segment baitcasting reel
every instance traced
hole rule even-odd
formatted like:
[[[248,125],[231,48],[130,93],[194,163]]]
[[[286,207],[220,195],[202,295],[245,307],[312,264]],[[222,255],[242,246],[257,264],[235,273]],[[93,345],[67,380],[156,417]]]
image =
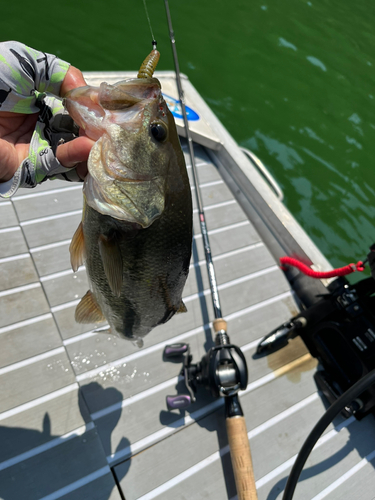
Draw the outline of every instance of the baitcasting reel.
[[[229,447],[238,496],[242,500],[256,500],[257,498],[250,448],[245,419],[239,399],[238,392],[246,388],[248,376],[246,361],[240,348],[230,343],[226,330],[227,326],[226,321],[222,318],[217,317],[213,322],[213,326],[216,333],[215,344],[202,358],[199,363],[193,365],[189,345],[185,343],[169,345],[165,347],[164,354],[167,359],[183,356],[183,366],[182,373],[188,394],[172,396],[167,396],[167,405],[169,410],[185,408],[195,401],[194,395],[198,384],[206,387],[214,397],[224,397],[226,427]]]
[[[215,346],[208,351],[202,358],[200,362],[193,364],[189,344],[185,343],[172,344],[165,347],[164,354],[166,359],[170,358],[183,357],[183,367],[181,374],[184,378],[185,386],[189,394],[181,394],[173,396],[167,396],[167,405],[169,410],[185,408],[195,401],[195,393],[199,384],[208,389],[214,397],[225,397],[230,399],[237,394],[239,390],[246,388],[248,376],[246,361],[244,356],[240,348],[234,345],[230,344],[228,336],[224,330],[220,330],[216,335]]]

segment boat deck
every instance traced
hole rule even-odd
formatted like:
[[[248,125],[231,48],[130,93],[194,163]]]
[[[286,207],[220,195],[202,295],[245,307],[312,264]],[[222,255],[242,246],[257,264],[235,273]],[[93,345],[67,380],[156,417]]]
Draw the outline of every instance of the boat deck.
[[[111,335],[92,332],[94,325],[77,325],[74,320],[74,308],[88,288],[85,270],[71,271],[68,246],[81,217],[82,200],[81,185],[52,181],[31,190],[20,190],[12,200],[0,203],[0,500],[134,500],[235,499],[236,495],[227,442],[222,399],[214,401],[205,390],[198,391],[196,403],[186,410],[168,412],[165,400],[167,395],[185,391],[179,376],[181,364],[163,360],[163,349],[168,343],[189,342],[195,362],[212,346],[211,322],[213,315],[203,250],[196,209],[194,213],[193,257],[183,298],[189,313],[178,315],[149,334],[142,349]],[[280,498],[295,456],[310,430],[325,410],[324,402],[317,392],[313,377],[317,365],[298,338],[276,354],[258,359],[253,358],[258,340],[297,312],[288,283],[256,231],[236,201],[202,146],[195,145],[196,160],[224,316],[227,320],[230,340],[242,348],[248,362],[249,386],[240,396],[247,422],[259,500]],[[307,463],[295,495],[296,499],[344,498],[370,500],[374,498],[375,428],[372,416],[358,422],[353,418],[345,420],[340,417],[330,427]],[[191,169],[187,148],[183,145],[189,173]]]

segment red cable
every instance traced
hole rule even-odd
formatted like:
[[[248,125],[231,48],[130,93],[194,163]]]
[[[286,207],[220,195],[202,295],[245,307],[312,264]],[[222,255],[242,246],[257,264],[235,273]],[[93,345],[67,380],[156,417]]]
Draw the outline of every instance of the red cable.
[[[298,260],[290,257],[280,257],[281,269],[286,270],[285,265],[293,266],[297,268],[302,272],[307,275],[311,277],[320,279],[323,278],[329,278],[333,277],[344,276],[356,271],[362,271],[366,268],[361,260],[356,264],[352,263],[346,266],[326,272],[318,272],[313,270],[309,267]]]

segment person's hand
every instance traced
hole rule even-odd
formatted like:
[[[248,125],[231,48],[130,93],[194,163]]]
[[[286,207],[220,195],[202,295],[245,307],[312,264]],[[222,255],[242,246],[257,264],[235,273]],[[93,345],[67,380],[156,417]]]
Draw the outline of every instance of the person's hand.
[[[29,153],[30,140],[33,134],[38,114],[24,114],[0,111],[0,182],[4,182],[10,180],[22,162],[28,157]],[[64,167],[70,168],[76,166],[76,170],[81,180],[87,175],[87,159],[94,141],[83,135],[64,144],[58,146],[56,152],[56,157]],[[62,83],[60,93],[62,97],[70,90],[74,88],[87,85],[80,70],[71,65]]]

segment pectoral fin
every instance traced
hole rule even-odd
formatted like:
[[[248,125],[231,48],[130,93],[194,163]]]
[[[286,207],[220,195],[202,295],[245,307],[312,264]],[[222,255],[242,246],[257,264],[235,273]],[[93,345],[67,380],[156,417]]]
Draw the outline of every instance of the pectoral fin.
[[[104,271],[113,294],[119,297],[121,294],[122,281],[123,269],[121,251],[115,238],[108,238],[102,234],[99,239],[99,249],[103,264]]]
[[[74,272],[76,272],[81,265],[82,265],[86,258],[85,253],[85,248],[82,222],[81,221],[73,237],[69,248],[70,254],[71,265]]]
[[[105,318],[94,296],[90,290],[84,295],[84,296],[79,303],[76,308],[75,314],[75,318],[76,322],[81,323],[99,323],[105,321]]]
[[[177,314],[182,313],[188,312],[187,311],[187,310],[186,306],[182,300],[181,300],[179,308],[176,312]]]

